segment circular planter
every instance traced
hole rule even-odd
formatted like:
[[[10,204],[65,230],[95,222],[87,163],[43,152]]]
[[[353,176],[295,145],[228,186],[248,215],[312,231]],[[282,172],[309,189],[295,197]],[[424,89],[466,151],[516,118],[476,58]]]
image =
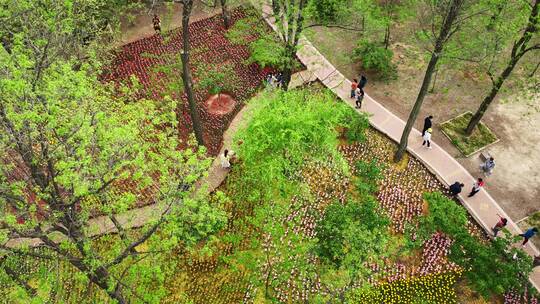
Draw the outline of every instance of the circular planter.
[[[222,116],[232,112],[237,104],[237,101],[233,99],[230,95],[223,93],[210,96],[205,103],[205,105],[209,114],[217,115]]]

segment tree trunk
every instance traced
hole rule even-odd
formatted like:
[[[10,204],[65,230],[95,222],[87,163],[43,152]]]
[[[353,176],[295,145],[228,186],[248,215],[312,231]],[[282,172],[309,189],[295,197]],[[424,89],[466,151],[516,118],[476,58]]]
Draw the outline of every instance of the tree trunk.
[[[533,36],[533,34],[538,32],[539,28],[539,6],[540,0],[535,0],[534,4],[531,8],[531,12],[528,21],[527,26],[519,40],[514,43],[511,53],[510,60],[505,70],[501,73],[493,84],[491,91],[484,99],[480,106],[469,122],[469,123],[465,131],[467,136],[470,136],[475,128],[482,118],[489,106],[495,98],[503,84],[509,76],[519,61],[527,52],[540,48],[540,44],[533,47],[528,47],[529,42]]]
[[[230,17],[227,5],[227,0],[220,0],[222,11],[222,17],[224,24],[224,26],[227,30],[230,26]]]
[[[434,72],[433,80],[431,90],[430,88],[429,92],[432,93],[435,91],[436,83],[438,76],[439,69],[436,68]]]
[[[291,80],[292,78],[292,70],[289,68],[285,68],[282,73],[282,89],[285,91],[287,91]]]
[[[529,78],[533,77],[536,73],[538,70],[540,66],[540,61],[539,61],[536,66],[533,70],[529,75]]]
[[[288,18],[287,39],[285,42],[285,51],[287,58],[287,62],[286,66],[283,70],[282,88],[287,92],[292,76],[292,71],[296,62],[296,49],[298,45],[301,34],[303,30],[303,22],[304,18],[303,14],[303,10],[306,4],[306,0],[299,0],[298,6],[295,17]],[[293,16],[294,12],[292,8],[288,8],[289,12],[288,11],[289,16]],[[293,29],[292,25],[293,27],[294,24],[297,28]]]
[[[412,109],[402,134],[398,148],[394,156],[394,162],[399,162],[402,158],[406,150],[410,133],[421,108],[423,101],[426,95],[441,52],[443,51],[444,45],[445,43],[451,35],[451,31],[453,24],[457,17],[462,6],[463,0],[453,0],[436,41],[434,50],[425,73],[423,81],[415,103]]]
[[[189,24],[190,16],[193,4],[193,0],[189,0],[182,2],[183,6],[182,21],[182,29],[183,49],[181,53],[182,68],[183,72],[182,75],[184,87],[187,97],[190,110],[190,114],[196,139],[199,145],[203,146],[204,144],[201,122],[194,97],[192,77],[190,69],[189,55],[190,49]]]
[[[286,52],[287,53],[284,55],[288,57],[287,62],[288,62],[285,67],[282,71],[282,81],[281,85],[283,90],[287,91],[291,80],[292,78],[292,69],[296,59],[295,54],[296,54],[295,49],[296,48],[288,43],[286,46]]]
[[[512,58],[508,65],[503,72],[492,85],[490,93],[485,97],[480,106],[472,117],[465,131],[466,136],[470,136],[473,132],[476,127],[481,120],[489,106],[494,100],[503,84],[509,76],[519,60],[519,58]]]
[[[385,32],[384,43],[385,49],[388,49],[390,42],[390,24],[391,23],[387,24]]]

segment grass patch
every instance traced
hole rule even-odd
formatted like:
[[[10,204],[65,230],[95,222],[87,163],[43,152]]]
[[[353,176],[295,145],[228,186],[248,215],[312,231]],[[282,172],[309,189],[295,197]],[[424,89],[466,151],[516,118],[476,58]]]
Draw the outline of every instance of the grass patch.
[[[489,145],[494,143],[499,140],[489,128],[480,122],[473,132],[471,136],[467,137],[465,134],[465,130],[472,116],[472,112],[467,112],[445,122],[440,125],[442,131],[458,149],[463,154],[468,157]]]

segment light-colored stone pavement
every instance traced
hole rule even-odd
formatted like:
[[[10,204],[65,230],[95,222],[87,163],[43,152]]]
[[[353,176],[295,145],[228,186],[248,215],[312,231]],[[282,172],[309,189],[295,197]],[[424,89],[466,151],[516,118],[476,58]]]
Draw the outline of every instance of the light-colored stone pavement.
[[[462,203],[481,226],[490,234],[491,228],[499,221],[498,214],[509,219],[507,227],[513,234],[523,233],[484,188],[472,198],[466,197],[476,179],[451,156],[437,144],[432,142],[432,149],[422,148],[422,139],[420,131],[413,129],[409,138],[407,150],[419,160],[444,183],[449,185],[457,181],[463,182],[466,186],[462,193],[459,197]],[[349,98],[351,82],[347,79],[303,36],[299,41],[297,56],[308,69],[326,86],[354,109],[354,100]],[[394,141],[399,142],[406,123],[366,94],[360,111],[371,114],[370,121],[372,127],[387,135]],[[529,279],[536,289],[540,291],[540,267],[536,267]],[[270,6],[266,5],[262,8],[264,18],[271,27],[276,30],[272,15]],[[539,250],[530,242],[524,249],[531,256],[540,254]]]

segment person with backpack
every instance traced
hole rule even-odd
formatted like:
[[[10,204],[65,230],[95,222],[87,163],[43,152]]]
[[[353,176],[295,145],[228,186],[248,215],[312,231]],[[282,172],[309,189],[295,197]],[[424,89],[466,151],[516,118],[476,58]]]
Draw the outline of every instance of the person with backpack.
[[[487,176],[491,175],[495,166],[494,158],[492,157],[491,157],[485,161],[485,163],[480,166],[480,167],[486,176]]]

